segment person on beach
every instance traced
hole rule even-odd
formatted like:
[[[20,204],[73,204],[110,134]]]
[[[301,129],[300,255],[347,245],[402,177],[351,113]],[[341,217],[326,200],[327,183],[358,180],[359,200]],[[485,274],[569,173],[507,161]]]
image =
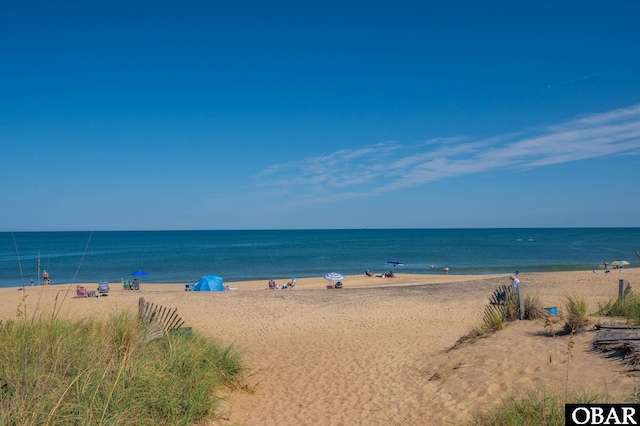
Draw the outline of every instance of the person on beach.
[[[46,270],[44,270],[43,275],[43,281],[44,285],[48,285],[50,284],[50,280],[48,271]]]
[[[520,281],[515,275],[511,275],[510,277],[512,289],[515,291],[518,291]]]
[[[607,260],[605,258],[604,263],[604,268],[606,272],[608,269],[608,265],[609,265]]]

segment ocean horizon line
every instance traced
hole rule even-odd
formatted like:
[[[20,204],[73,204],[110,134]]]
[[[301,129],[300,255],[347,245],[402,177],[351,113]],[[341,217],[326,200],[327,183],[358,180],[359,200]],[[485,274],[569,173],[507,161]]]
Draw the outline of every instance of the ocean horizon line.
[[[385,227],[377,228],[373,227],[355,228],[257,228],[235,229],[115,229],[59,230],[10,230],[0,231],[0,233],[39,233],[72,232],[236,232],[255,231],[259,232],[266,231],[282,232],[293,231],[361,231],[370,230],[375,231],[398,230],[441,230],[445,231],[464,230],[540,230],[587,229],[640,229],[640,226],[572,226],[540,227],[533,226],[529,227],[435,227],[431,228],[425,227]]]

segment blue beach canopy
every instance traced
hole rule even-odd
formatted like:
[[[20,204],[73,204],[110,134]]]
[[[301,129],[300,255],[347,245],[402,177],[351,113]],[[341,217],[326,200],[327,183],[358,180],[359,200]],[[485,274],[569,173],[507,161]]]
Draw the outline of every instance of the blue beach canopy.
[[[219,276],[215,275],[208,275],[201,278],[198,282],[193,288],[193,291],[224,291],[223,278]]]

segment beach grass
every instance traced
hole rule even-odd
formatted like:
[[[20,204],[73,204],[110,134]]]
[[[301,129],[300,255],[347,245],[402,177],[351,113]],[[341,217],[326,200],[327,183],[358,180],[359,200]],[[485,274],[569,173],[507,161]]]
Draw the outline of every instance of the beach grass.
[[[500,308],[486,309],[482,325],[478,327],[473,328],[468,335],[463,338],[463,340],[475,337],[482,337],[503,329],[508,322],[519,320],[519,302],[516,294],[514,293],[504,301]],[[524,299],[524,318],[528,320],[533,320],[543,318],[547,315],[538,296],[527,295]]]
[[[600,314],[610,316],[619,316],[627,318],[632,324],[640,324],[640,295],[634,292],[630,292],[621,299],[611,300],[605,304],[600,305],[599,312]]]
[[[565,424],[565,414],[564,409],[565,403],[611,403],[611,397],[605,393],[600,393],[584,391],[566,396],[553,393],[528,392],[521,398],[508,397],[495,407],[491,409],[473,416],[471,423],[478,426],[522,426],[526,425],[535,426],[561,426]]]
[[[0,328],[0,424],[114,424],[165,425],[190,424],[201,419],[213,418],[219,400],[215,393],[237,386],[243,367],[239,355],[229,347],[223,348],[211,339],[193,334],[175,334],[145,343],[145,330],[134,314],[125,312],[115,315],[104,321],[89,319],[79,321],[60,318],[48,318],[30,319],[23,317]]]
[[[577,295],[566,295],[566,312],[564,316],[565,323],[564,330],[567,334],[582,332],[586,327],[589,321],[588,319],[589,311],[588,305],[584,297]]]
[[[547,316],[547,314],[540,299],[538,295],[526,295],[524,299],[525,318],[529,320],[541,319]]]

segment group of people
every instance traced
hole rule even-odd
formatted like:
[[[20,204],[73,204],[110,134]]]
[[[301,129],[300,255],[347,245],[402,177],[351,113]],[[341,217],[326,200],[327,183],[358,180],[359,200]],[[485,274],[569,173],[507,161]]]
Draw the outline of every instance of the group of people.
[[[395,275],[393,271],[391,269],[389,272],[380,274],[381,275],[375,275],[378,277],[384,277],[391,278],[395,277]],[[366,270],[365,273],[366,276],[372,277],[373,275],[370,270]]]
[[[296,278],[292,278],[290,282],[283,284],[282,287],[278,286],[275,281],[276,280],[269,280],[268,284],[268,288],[271,289],[286,289],[294,287],[296,283]]]

